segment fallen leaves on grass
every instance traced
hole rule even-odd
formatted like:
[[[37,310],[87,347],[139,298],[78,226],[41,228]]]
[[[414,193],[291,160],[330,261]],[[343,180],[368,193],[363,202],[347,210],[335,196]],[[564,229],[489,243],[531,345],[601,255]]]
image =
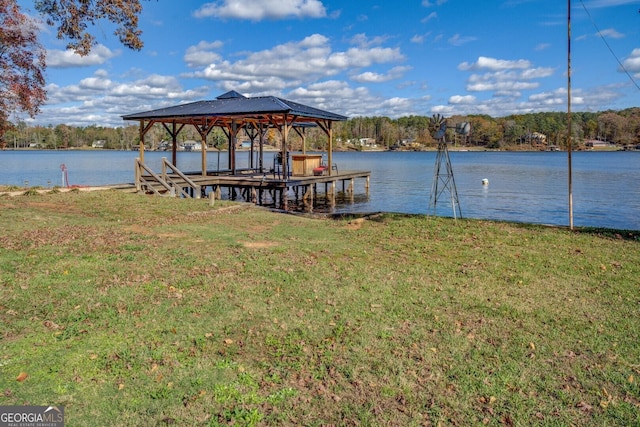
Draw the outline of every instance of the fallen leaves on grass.
[[[47,320],[43,322],[43,325],[47,328],[51,330],[57,330],[61,328],[59,325],[52,321],[48,320]]]

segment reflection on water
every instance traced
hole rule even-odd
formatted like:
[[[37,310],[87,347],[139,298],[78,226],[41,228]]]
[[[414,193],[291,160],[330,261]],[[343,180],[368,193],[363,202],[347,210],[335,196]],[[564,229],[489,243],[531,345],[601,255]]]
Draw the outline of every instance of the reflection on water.
[[[566,153],[450,152],[462,214],[465,217],[561,225],[568,225],[568,181]],[[579,152],[572,155],[573,180],[574,222],[576,226],[596,226],[639,230],[640,223],[640,152]],[[427,213],[436,156],[436,152],[377,152],[357,153],[334,153],[333,160],[341,170],[368,170],[372,172],[369,197],[364,197],[364,180],[356,180],[354,200],[339,200],[334,213],[387,211],[422,214]],[[117,151],[2,151],[0,155],[0,185],[62,186],[62,163],[68,168],[69,183],[77,185],[98,185],[133,182],[133,167],[137,152]],[[177,166],[183,170],[200,170],[201,153],[179,152]],[[228,153],[208,152],[207,157],[208,168],[228,168]],[[153,170],[160,170],[161,157],[171,158],[171,152],[146,152],[145,161]],[[438,204],[438,215],[452,216],[452,205],[441,199]],[[237,164],[240,169],[249,165],[249,152],[238,152]],[[265,153],[265,168],[271,166],[273,153]],[[482,179],[488,179],[489,185],[482,185]],[[317,208],[332,210],[321,205]]]

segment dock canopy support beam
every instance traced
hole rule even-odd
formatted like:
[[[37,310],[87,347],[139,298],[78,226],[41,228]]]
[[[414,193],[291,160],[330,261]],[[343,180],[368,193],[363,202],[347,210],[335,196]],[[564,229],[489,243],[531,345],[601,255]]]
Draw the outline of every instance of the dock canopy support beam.
[[[155,123],[155,121],[154,120],[150,120],[145,127],[144,120],[141,120],[139,129],[140,135],[139,153],[139,157],[141,162],[144,163],[144,153],[145,149],[144,144],[144,139],[146,134],[151,128]]]
[[[252,170],[255,167],[255,163],[253,158],[253,154],[255,151],[256,138],[260,135],[260,130],[254,122],[248,122],[244,127],[244,131],[247,135],[251,141],[251,146],[249,150],[249,166]],[[262,149],[260,149],[260,155],[262,155]],[[259,163],[262,164],[262,162]]]
[[[332,163],[333,140],[332,121],[328,120],[323,121],[318,121],[318,126],[324,131],[327,136],[328,140],[327,147],[327,163],[328,161],[327,167],[328,167],[327,171],[328,175],[332,175],[332,169],[333,161]]]
[[[170,123],[172,123],[172,127],[170,130],[166,123],[163,122],[162,124],[166,131],[171,135],[172,139],[172,164],[177,167],[177,137],[181,130],[184,128],[185,124],[181,124],[178,128],[175,120],[174,120]]]
[[[237,136],[239,131],[238,122],[234,119],[231,123],[230,133],[229,148],[229,163],[232,175],[236,173],[236,156]]]
[[[306,128],[298,126],[294,126],[293,128],[295,131],[300,137],[302,141],[301,146],[302,144],[302,154],[306,154]]]

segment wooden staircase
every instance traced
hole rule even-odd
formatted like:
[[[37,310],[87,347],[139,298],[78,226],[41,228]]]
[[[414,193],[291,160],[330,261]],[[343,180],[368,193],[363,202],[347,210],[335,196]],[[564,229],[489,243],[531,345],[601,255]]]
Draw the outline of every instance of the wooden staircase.
[[[201,199],[201,186],[193,181],[165,158],[163,156],[162,161],[162,170],[160,174],[154,172],[137,157],[135,161],[135,183],[137,191],[143,193],[161,196],[191,198]]]

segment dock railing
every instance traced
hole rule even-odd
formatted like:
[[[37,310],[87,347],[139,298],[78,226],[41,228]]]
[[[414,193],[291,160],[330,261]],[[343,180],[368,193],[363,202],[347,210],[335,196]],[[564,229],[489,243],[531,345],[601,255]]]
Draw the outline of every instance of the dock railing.
[[[164,180],[170,183],[175,187],[179,188],[180,194],[186,197],[190,196],[185,192],[185,188],[191,188],[192,197],[199,199],[201,196],[201,186],[195,182],[182,172],[174,165],[167,160],[164,156],[162,159],[162,176]],[[181,181],[179,182],[173,179],[169,174],[172,173],[179,176]],[[169,173],[166,173],[169,169]]]
[[[168,195],[174,197],[176,196],[188,198],[192,197],[197,198],[201,198],[201,186],[197,184],[179,170],[165,158],[162,158],[162,171],[160,175],[154,172],[138,158],[135,159],[135,182],[137,191],[149,191],[157,195]]]

